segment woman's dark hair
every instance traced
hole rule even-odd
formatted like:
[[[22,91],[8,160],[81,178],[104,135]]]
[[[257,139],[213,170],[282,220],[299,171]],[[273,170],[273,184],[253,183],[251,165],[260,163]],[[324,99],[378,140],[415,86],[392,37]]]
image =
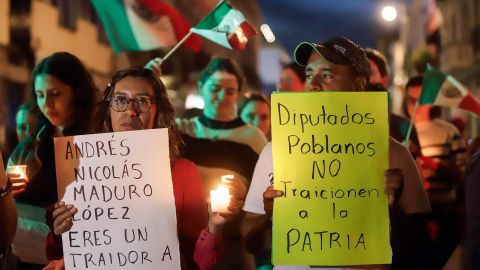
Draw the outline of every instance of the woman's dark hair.
[[[388,91],[382,84],[378,83],[373,84],[369,82],[367,82],[365,87],[366,91],[381,92],[386,92]]]
[[[92,128],[92,132],[113,132],[110,113],[110,104],[109,100],[112,96],[114,92],[116,83],[127,77],[133,77],[142,78],[148,81],[154,90],[154,101],[157,106],[157,113],[155,116],[153,128],[168,128],[170,157],[171,162],[172,162],[179,157],[181,148],[183,144],[180,133],[176,125],[174,115],[174,109],[169,100],[165,86],[159,78],[149,69],[141,67],[132,67],[116,72],[113,76],[110,83],[107,86],[104,92],[101,100],[95,111],[94,122]]]
[[[408,90],[409,88],[417,86],[421,86],[423,82],[423,76],[415,76],[411,78],[410,78],[407,83],[405,87],[408,92]]]
[[[364,50],[368,59],[373,61],[376,65],[378,69],[381,76],[382,77],[387,77],[389,72],[388,68],[388,64],[386,59],[384,55],[383,55],[378,51],[372,48],[365,48]]]
[[[258,93],[253,93],[251,92],[246,94],[243,102],[239,110],[239,115],[240,115],[247,105],[251,102],[256,102],[254,101],[262,102],[266,104],[270,107],[270,103],[268,99],[264,94]]]
[[[282,67],[282,70],[287,69],[291,69],[300,79],[304,84],[306,80],[305,68],[299,65],[294,62],[292,62]]]
[[[17,113],[21,111],[27,111],[29,113],[33,114],[37,112],[36,107],[36,105],[32,102],[24,102],[18,107],[17,112]]]
[[[45,58],[41,62],[37,64],[32,73],[31,80],[32,98],[36,101],[35,83],[36,77],[45,73],[54,77],[70,87],[73,91],[74,98],[73,103],[74,108],[73,113],[74,120],[73,124],[81,131],[87,131],[94,107],[97,93],[97,89],[92,77],[80,60],[75,56],[67,52],[57,52]],[[36,114],[38,115],[41,121],[50,124],[46,117],[41,113],[35,101],[35,106],[37,110]]]
[[[442,107],[438,106],[432,106],[429,111],[429,118],[432,120],[437,119],[442,117],[442,111],[443,111]]]
[[[227,58],[216,57],[212,59],[199,75],[198,83],[200,88],[216,71],[225,72],[232,74],[237,78],[238,84],[238,89],[240,93],[242,91],[245,79],[242,70],[234,60]]]

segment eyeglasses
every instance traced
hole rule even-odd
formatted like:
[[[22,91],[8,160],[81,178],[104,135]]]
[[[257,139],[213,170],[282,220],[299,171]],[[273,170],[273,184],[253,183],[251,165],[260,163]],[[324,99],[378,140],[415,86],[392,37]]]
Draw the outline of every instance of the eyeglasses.
[[[151,97],[138,97],[133,99],[123,96],[114,96],[110,98],[109,99],[109,103],[111,108],[115,111],[119,112],[123,112],[127,110],[130,102],[133,102],[134,105],[136,110],[142,113],[145,113],[150,111],[153,101],[149,98]]]

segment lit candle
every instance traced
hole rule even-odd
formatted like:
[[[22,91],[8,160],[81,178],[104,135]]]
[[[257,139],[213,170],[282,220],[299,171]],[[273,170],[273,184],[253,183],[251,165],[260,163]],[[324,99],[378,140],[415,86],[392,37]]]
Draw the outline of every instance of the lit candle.
[[[27,165],[11,165],[13,166],[8,166],[8,173],[11,174],[18,174],[19,176],[11,179],[26,179],[27,175],[26,174]]]
[[[228,183],[234,179],[234,175],[222,175],[221,178],[221,182],[224,183]]]
[[[210,190],[210,195],[211,211],[214,212],[219,212],[226,211],[228,208],[230,201],[230,194],[229,189],[221,185],[215,190]]]

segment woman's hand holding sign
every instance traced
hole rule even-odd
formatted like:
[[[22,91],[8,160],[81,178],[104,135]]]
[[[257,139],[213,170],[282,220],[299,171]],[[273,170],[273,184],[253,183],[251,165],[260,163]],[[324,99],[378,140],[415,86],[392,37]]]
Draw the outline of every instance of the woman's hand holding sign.
[[[53,230],[54,234],[58,236],[70,230],[73,225],[73,217],[79,210],[71,204],[67,205],[62,201],[55,203],[54,208],[52,215],[53,219]]]

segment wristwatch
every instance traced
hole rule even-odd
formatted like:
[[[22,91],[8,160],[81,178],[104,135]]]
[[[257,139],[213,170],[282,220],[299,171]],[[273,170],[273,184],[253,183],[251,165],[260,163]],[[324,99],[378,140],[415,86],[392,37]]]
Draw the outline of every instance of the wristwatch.
[[[0,199],[6,196],[11,192],[12,188],[12,184],[9,178],[7,181],[7,186],[4,188],[0,188]]]

